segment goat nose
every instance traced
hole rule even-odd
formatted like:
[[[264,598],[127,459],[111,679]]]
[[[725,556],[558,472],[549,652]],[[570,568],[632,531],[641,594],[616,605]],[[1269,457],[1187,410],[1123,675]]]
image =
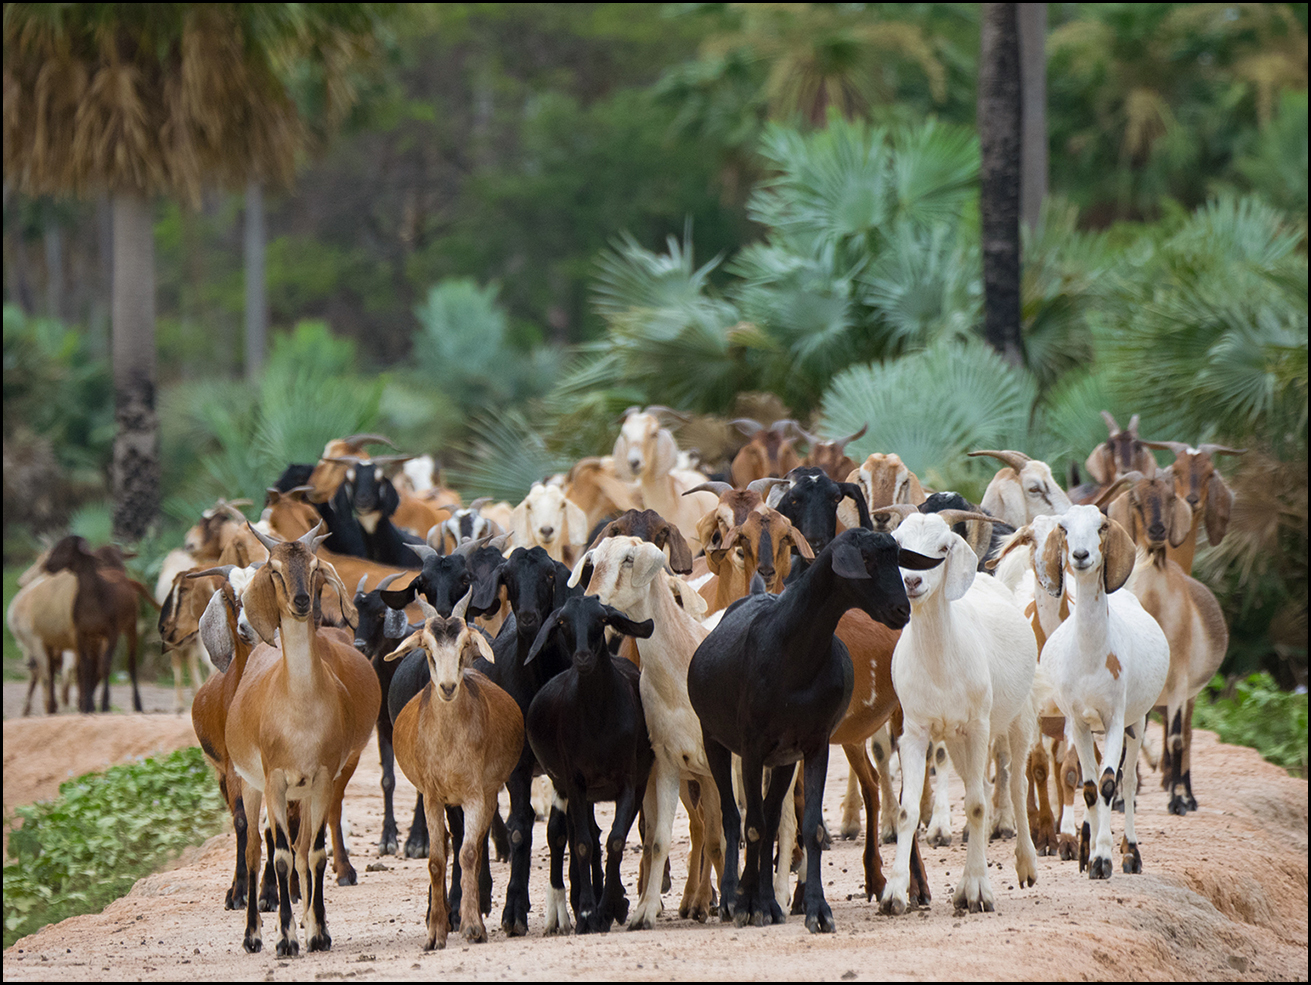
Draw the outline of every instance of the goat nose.
[[[298,592],[293,599],[293,605],[298,612],[303,612],[308,611],[311,603],[309,594],[305,592]]]
[[[443,683],[439,686],[443,696],[446,700],[450,700],[454,696],[456,689],[456,683]]]
[[[1187,496],[1186,499],[1191,507],[1197,507],[1200,497],[1196,492]]]
[[[921,576],[915,575],[907,575],[904,579],[904,583],[907,589],[912,590],[919,588],[922,582]]]
[[[1157,541],[1165,538],[1165,528],[1163,524],[1155,523],[1148,526],[1148,536]]]
[[[542,539],[550,540],[554,533],[554,526],[544,526],[539,528],[539,533]]]
[[[641,459],[638,457],[631,457],[627,460],[631,470],[635,471],[639,470],[641,465]]]
[[[1081,549],[1072,552],[1072,556],[1074,560],[1082,562],[1087,560],[1089,556],[1089,551]]]

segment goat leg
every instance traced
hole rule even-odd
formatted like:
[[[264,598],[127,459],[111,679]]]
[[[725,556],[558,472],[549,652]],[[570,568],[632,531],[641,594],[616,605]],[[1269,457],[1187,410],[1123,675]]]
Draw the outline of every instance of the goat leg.
[[[385,717],[389,727],[391,723],[385,707],[379,718],[377,734],[382,775],[381,782],[384,804],[384,818],[382,831],[378,846],[380,856],[397,854],[399,850],[398,831],[394,811],[394,791],[395,787],[394,752],[390,728],[384,730],[382,721]]]
[[[426,816],[423,796],[421,792],[417,798],[413,821],[405,845],[405,858],[423,858],[429,855],[430,842],[429,827]]]
[[[328,820],[331,827],[334,858],[334,872],[338,886],[357,885],[357,874],[349,859],[349,853],[344,841],[344,833],[341,826],[344,791],[358,764],[359,754],[357,753],[350,757],[333,784],[332,799],[328,814]]]

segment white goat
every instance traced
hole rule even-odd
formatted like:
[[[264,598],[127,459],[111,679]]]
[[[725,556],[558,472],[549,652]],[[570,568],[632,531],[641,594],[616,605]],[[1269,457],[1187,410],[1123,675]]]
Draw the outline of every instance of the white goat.
[[[11,601],[6,613],[6,623],[25,658],[30,678],[22,715],[30,715],[33,694],[39,683],[44,687],[47,714],[56,713],[56,678],[60,678],[62,705],[68,706],[70,684],[77,665],[76,630],[73,621],[73,605],[78,589],[77,577],[67,570],[50,575],[43,570],[48,549],[19,578],[20,589]]]
[[[1033,562],[1041,584],[1052,597],[1060,597],[1067,564],[1078,587],[1079,602],[1071,617],[1054,630],[1043,649],[1043,665],[1080,760],[1084,778],[1084,797],[1091,815],[1081,832],[1080,872],[1087,863],[1090,879],[1110,878],[1112,848],[1110,818],[1122,746],[1125,752],[1122,770],[1125,811],[1124,872],[1142,872],[1134,824],[1137,758],[1146,727],[1146,717],[1164,685],[1171,658],[1165,634],[1130,592],[1117,592],[1133,572],[1134,544],[1124,529],[1093,506],[1073,506],[1059,520]],[[1092,734],[1094,727],[1105,732],[1101,763],[1096,758]]]
[[[716,508],[719,498],[712,492],[697,492],[684,497],[684,493],[705,482],[705,475],[676,468],[679,450],[670,431],[660,426],[660,413],[677,415],[663,407],[652,406],[640,413],[636,407],[629,409],[615,443],[613,454],[615,472],[623,481],[636,483],[643,507],[654,510],[679,529],[695,557],[703,547],[697,535],[696,524],[707,512]]]
[[[945,557],[945,564],[925,571],[902,570],[913,614],[893,653],[892,676],[904,713],[904,729],[900,744],[903,784],[895,866],[883,893],[882,906],[886,912],[903,913],[908,903],[911,848],[918,821],[926,758],[931,740],[943,740],[966,787],[965,808],[969,841],[965,870],[953,896],[957,909],[994,910],[994,902],[986,867],[986,768],[991,740],[995,739],[1019,757],[1031,748],[1036,716],[1031,697],[1038,650],[1031,628],[1018,610],[1009,591],[990,578],[976,579],[977,556],[937,513],[908,515],[893,534],[902,547],[930,557]],[[1028,827],[1023,772],[1011,770],[1010,793],[1016,820],[1016,871],[1021,886],[1036,882],[1036,855]]]
[[[541,546],[553,560],[572,565],[575,551],[586,545],[588,534],[585,515],[581,508],[568,499],[559,487],[536,482],[522,502],[513,510],[510,528],[512,534],[511,549],[519,547],[526,549]]]

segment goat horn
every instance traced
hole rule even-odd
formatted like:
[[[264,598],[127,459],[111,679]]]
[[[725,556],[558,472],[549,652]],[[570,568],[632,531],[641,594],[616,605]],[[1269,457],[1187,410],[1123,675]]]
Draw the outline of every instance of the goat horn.
[[[1112,436],[1120,432],[1120,428],[1111,413],[1102,409],[1101,414],[1108,428],[1109,432]]]
[[[1186,443],[1174,441],[1149,441],[1144,439],[1142,442],[1146,447],[1163,450],[1168,450],[1174,453],[1176,457],[1185,453],[1189,447]]]
[[[1002,461],[1018,473],[1032,459],[1024,453],[1012,450],[975,450],[967,453],[970,457],[989,456]]]
[[[776,477],[763,477],[753,481],[747,485],[747,489],[758,494],[763,500],[774,486],[791,484],[789,480]]]
[[[368,572],[362,575],[360,579],[354,594],[358,596],[364,593],[366,584],[368,577]]]
[[[495,535],[487,542],[487,546],[494,547],[498,552],[503,552],[512,535],[512,532],[506,532],[499,535]]]
[[[286,542],[276,540],[265,535],[254,526],[247,520],[247,525],[250,530],[270,553],[281,544]]]
[[[224,510],[228,512],[233,518],[243,522],[247,520],[245,516],[233,503],[223,502],[222,505]]]
[[[395,581],[407,573],[398,571],[386,576],[378,585],[376,589],[380,591],[387,588]]]
[[[406,546],[420,558],[421,562],[425,562],[431,557],[439,557],[438,552],[426,544],[407,544]]]
[[[969,510],[942,510],[937,513],[950,527],[959,522],[978,521],[992,523],[996,522],[997,518],[980,512]]]
[[[463,597],[456,603],[452,613],[452,618],[456,619],[462,622],[465,621],[465,615],[471,600],[474,588],[470,587]]]
[[[1246,453],[1247,449],[1236,449],[1216,444],[1205,443],[1198,446],[1198,452],[1212,455],[1219,454],[1240,455]]]
[[[720,481],[707,481],[682,493],[683,496],[702,491],[711,492],[720,497],[727,492],[733,491],[734,487],[728,483]]]
[[[395,455],[375,456],[371,459],[377,466],[388,466],[396,464],[402,464],[414,460],[420,456],[412,454],[399,454]]]
[[[1137,435],[1140,416],[1139,414],[1134,414],[1131,418],[1127,430],[1135,438],[1139,437]]]
[[[731,423],[738,428],[739,431],[749,438],[751,438],[764,429],[764,425],[754,419],[744,418],[734,419]]]
[[[341,442],[348,445],[357,446],[369,443],[381,443],[393,448],[396,447],[393,441],[384,436],[375,434],[356,434],[340,439]]]
[[[438,611],[432,607],[422,595],[416,594],[415,600],[418,604],[425,621],[433,618],[439,615]]]
[[[846,444],[863,436],[868,431],[868,421],[858,431],[840,440],[833,442],[838,450],[844,450]]]
[[[486,505],[494,501],[492,496],[482,496],[474,499],[465,510],[475,512],[479,510]]]
[[[1134,483],[1143,478],[1142,472],[1134,471],[1120,476],[1108,488],[1098,495],[1092,504],[1100,509],[1114,498],[1123,486]]]
[[[320,461],[343,465],[356,465],[369,459],[359,456],[347,456],[343,457],[329,456],[323,456]]]
[[[811,433],[805,430],[797,421],[788,419],[789,421],[800,438],[812,446],[822,443],[822,439],[817,435]]]
[[[486,536],[485,537],[469,541],[461,545],[453,551],[451,556],[462,556],[467,558],[478,549],[486,545],[491,538]]]
[[[683,412],[675,410],[664,405],[650,405],[646,408],[646,412],[655,416],[666,415],[684,423],[690,420],[690,416]]]
[[[185,577],[190,578],[196,578],[220,575],[226,579],[232,570],[237,566],[232,564],[215,567],[201,571],[187,573]]]

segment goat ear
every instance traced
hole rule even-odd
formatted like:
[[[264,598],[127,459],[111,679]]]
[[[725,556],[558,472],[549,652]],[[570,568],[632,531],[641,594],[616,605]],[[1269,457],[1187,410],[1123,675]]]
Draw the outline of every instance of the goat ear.
[[[503,583],[503,577],[507,564],[503,561],[486,577],[474,585],[471,605],[475,608],[486,611],[496,602],[499,610],[499,603],[497,596]]]
[[[1192,532],[1192,510],[1187,501],[1175,495],[1171,512],[1168,539],[1171,546],[1176,547],[1181,546]]]
[[[898,555],[898,567],[910,570],[928,570],[936,567],[943,563],[944,559],[940,557],[932,558],[904,548],[899,548]]]
[[[668,547],[670,566],[677,574],[690,574],[693,567],[693,559],[690,547],[680,531],[672,524],[668,524],[657,539],[664,541],[659,546]]]
[[[835,540],[832,544],[830,559],[832,569],[838,576],[851,580],[869,579],[872,577],[866,568],[863,556],[859,548],[848,540]]]
[[[699,622],[705,616],[708,609],[708,604],[702,595],[685,581],[677,577],[670,577],[665,582],[675,596],[686,613]]]
[[[251,580],[242,596],[242,609],[247,621],[264,642],[274,645],[274,637],[280,621],[275,587],[271,575],[271,568],[262,568],[256,577]]]
[[[414,601],[417,593],[419,580],[417,576],[406,587],[394,590],[380,590],[380,596],[385,604],[394,610],[402,610]]]
[[[1104,588],[1108,594],[1121,588],[1132,573],[1135,561],[1135,546],[1128,534],[1120,524],[1113,520],[1108,520],[1108,530],[1102,535],[1103,571]]]
[[[953,534],[943,586],[944,596],[948,601],[954,601],[963,597],[972,585],[977,573],[978,557],[965,540],[958,535]]]
[[[1214,472],[1208,481],[1206,510],[1204,516],[1209,544],[1217,546],[1224,537],[1229,522],[1234,496],[1218,472]]]
[[[570,545],[579,546],[587,543],[588,530],[586,513],[574,503],[566,498],[564,503],[566,523],[565,538]]]
[[[1006,539],[997,554],[985,560],[985,569],[994,570],[1004,557],[1016,548],[1026,545],[1033,546],[1032,529],[1026,525],[1015,531],[1013,535]]]
[[[666,475],[676,467],[678,450],[671,432],[665,428],[661,428],[656,436],[654,469],[656,475]]]
[[[655,550],[645,550],[635,546],[631,582],[634,587],[639,589],[644,588],[655,578],[657,572],[665,568],[667,561],[662,552]]]
[[[1053,597],[1061,597],[1064,589],[1063,582],[1066,551],[1066,539],[1064,529],[1057,524],[1045,539],[1041,555],[1034,558],[1034,566],[1036,577],[1043,588]]]
[[[213,664],[218,671],[226,671],[232,661],[235,651],[235,642],[229,621],[229,604],[224,591],[220,589],[214,593],[199,621],[199,636]]]
[[[587,551],[576,561],[567,582],[567,586],[571,588],[575,587],[585,579],[589,578],[593,565],[593,558],[595,547]]]
[[[548,645],[558,628],[557,614],[553,612],[540,629],[523,662],[525,666],[534,660],[542,649]]]
[[[337,592],[343,617],[351,628],[355,628],[358,623],[358,613],[344,583],[333,565],[328,562],[319,560],[319,570]]]
[[[860,485],[852,483],[837,483],[845,497],[852,499],[856,506],[860,526],[866,529],[872,529],[872,521],[868,510],[865,492]]]
[[[631,483],[635,479],[629,467],[627,459],[628,445],[627,437],[621,432],[616,439],[612,452],[614,473],[622,481]]]
[[[1137,520],[1137,511],[1133,503],[1132,488],[1123,493],[1110,503],[1105,512],[1108,517],[1118,523],[1135,543],[1138,539]]]
[[[708,512],[699,519],[696,524],[696,535],[702,546],[703,550],[719,549],[723,542],[716,542],[714,538],[718,528],[718,508]]]
[[[399,609],[387,608],[384,618],[383,631],[384,636],[390,639],[399,639],[405,634],[408,624],[404,611]]]
[[[813,560],[815,556],[813,550],[806,539],[797,528],[784,518],[787,525],[785,539],[789,540],[795,548],[800,556],[808,560]]]
[[[422,627],[408,636],[394,650],[383,657],[384,662],[391,662],[400,659],[422,645],[421,640],[423,631]]]
[[[461,668],[471,667],[479,655],[488,661],[494,663],[495,661],[493,650],[483,634],[476,627],[470,626],[467,631],[467,638],[461,651]]]
[[[907,468],[905,470],[908,478],[906,492],[909,504],[917,505],[922,504],[926,498],[921,485],[916,475]]]
[[[1113,472],[1109,470],[1106,460],[1108,457],[1109,445],[1105,441],[1094,449],[1085,462],[1085,469],[1099,485],[1108,485]]]
[[[525,501],[514,508],[511,513],[511,524],[512,544],[526,548],[530,548],[535,543],[528,519],[527,505]]]
[[[648,638],[654,633],[654,621],[649,619],[638,622],[631,619],[619,610],[607,605],[604,609],[607,624],[624,635],[640,638]]]

